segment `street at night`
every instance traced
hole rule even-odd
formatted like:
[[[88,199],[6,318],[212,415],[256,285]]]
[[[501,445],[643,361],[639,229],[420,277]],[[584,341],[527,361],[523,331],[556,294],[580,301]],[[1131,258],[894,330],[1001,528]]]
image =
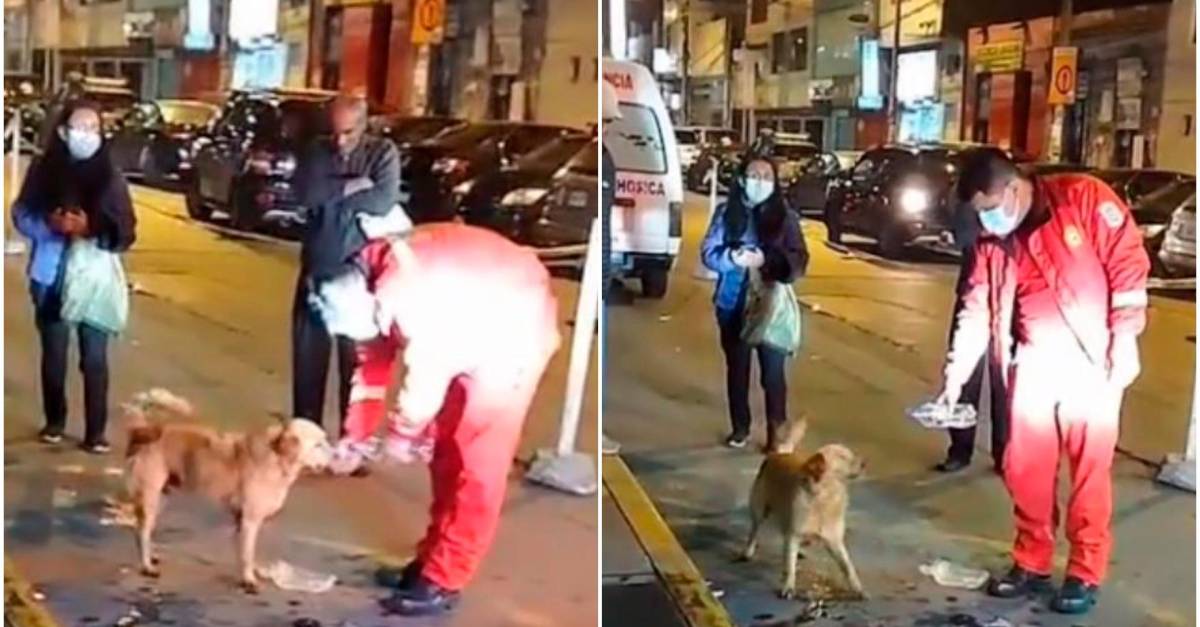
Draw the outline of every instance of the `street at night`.
[[[158,533],[163,575],[156,581],[139,576],[133,529],[112,524],[105,500],[121,498],[123,460],[119,455],[95,458],[68,447],[48,448],[34,440],[40,424],[36,336],[22,274],[26,257],[6,257],[6,457],[5,480],[6,556],[60,624],[167,624],[201,626],[386,625],[403,619],[385,618],[376,601],[385,594],[371,579],[377,565],[407,561],[428,522],[429,478],[424,465],[381,467],[366,478],[303,477],[280,515],[265,527],[259,552],[260,565],[282,559],[298,567],[339,577],[334,590],[318,594],[281,591],[268,582],[259,596],[248,596],[236,588],[234,528],[228,516],[203,500],[181,494],[169,496]],[[131,331],[114,342],[111,365],[114,406],[147,387],[163,386],[194,402],[205,425],[239,431],[270,422],[273,414],[290,412],[288,345],[292,293],[296,278],[296,244],[190,221],[180,195],[140,187],[133,189],[141,236],[127,258],[130,283],[134,284]],[[571,496],[525,483],[523,465],[537,448],[552,446],[558,435],[568,350],[557,354],[542,384],[524,430],[495,547],[456,616],[427,622],[409,619],[402,624],[592,625],[597,621],[595,499]],[[588,384],[578,448],[595,450],[595,378]],[[569,337],[579,282],[555,281],[564,337]],[[335,393],[327,394],[326,422],[336,421]],[[71,401],[78,402],[78,386],[72,386]]]
[[[945,453],[944,433],[924,430],[905,417],[905,410],[937,392],[952,302],[956,261],[931,253],[912,251],[913,261],[882,261],[870,255],[871,245],[848,242],[851,256],[825,246],[823,225],[806,221],[803,229],[812,261],[795,291],[804,307],[804,344],[789,373],[789,413],[805,412],[810,424],[805,451],[836,441],[850,446],[867,460],[866,476],[851,485],[847,543],[871,600],[849,601],[835,565],[819,550],[800,561],[802,597],[831,599],[826,619],[814,619],[813,625],[1192,625],[1195,619],[1194,496],[1154,483],[1154,463],[1184,447],[1191,401],[1194,360],[1195,305],[1188,292],[1152,296],[1148,329],[1141,341],[1145,371],[1128,396],[1121,424],[1121,451],[1114,468],[1115,491],[1113,579],[1093,615],[1085,619],[1053,616],[1042,603],[993,600],[977,592],[938,587],[917,569],[936,558],[995,571],[1005,567],[1012,531],[1010,502],[1001,480],[992,473],[982,434],[972,469],[943,477],[930,469]],[[622,442],[622,455],[735,623],[741,625],[790,625],[811,610],[809,602],[779,600],[777,592],[781,544],[771,532],[754,563],[736,562],[749,523],[744,504],[761,459],[762,429],[757,425],[748,450],[735,452],[720,445],[728,429],[722,360],[711,305],[712,283],[693,278],[708,210],[708,198],[689,194],[684,220],[684,244],[665,301],[634,299],[630,305],[611,305],[604,388],[605,433]],[[623,546],[608,539],[617,526],[605,517],[606,576],[628,566],[606,554]]]

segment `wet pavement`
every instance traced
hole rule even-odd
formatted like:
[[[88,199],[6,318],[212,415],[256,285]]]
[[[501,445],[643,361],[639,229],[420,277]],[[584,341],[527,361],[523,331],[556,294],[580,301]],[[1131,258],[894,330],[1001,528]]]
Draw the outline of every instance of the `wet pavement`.
[[[120,494],[120,453],[93,458],[73,450],[82,426],[77,412],[83,402],[77,373],[72,372],[68,440],[60,447],[45,447],[33,441],[41,419],[36,367],[38,351],[23,272],[25,256],[9,256],[5,262],[5,492],[6,553],[62,625],[112,625],[372,627],[388,625],[594,625],[598,616],[595,500],[556,493],[521,481],[522,461],[556,441],[568,356],[564,349],[555,358],[540,389],[524,433],[496,543],[456,614],[448,619],[416,620],[384,616],[376,601],[385,594],[371,583],[376,565],[406,561],[424,530],[430,498],[427,474],[422,467],[380,467],[368,478],[304,477],[295,485],[285,509],[264,528],[259,551],[260,566],[281,558],[300,567],[338,576],[338,586],[323,594],[286,593],[268,583],[257,597],[237,590],[233,527],[226,513],[209,503],[183,494],[169,497],[157,536],[164,574],[157,582],[138,576],[132,530],[103,523],[106,499]],[[235,430],[270,421],[272,412],[290,411],[289,322],[296,253],[295,245],[207,228],[187,220],[180,196],[138,188],[139,242],[125,262],[135,288],[129,332],[112,346],[112,407],[148,386],[164,386],[193,401],[207,424]],[[591,383],[585,399],[578,449],[595,451],[595,385]],[[565,334],[569,334],[578,283],[556,280]],[[331,389],[325,418],[331,425],[336,413]],[[111,425],[109,434],[117,444],[120,424]]]
[[[820,550],[799,564],[804,600],[783,602],[775,594],[782,567],[779,535],[767,529],[759,556],[750,564],[735,561],[748,527],[745,504],[761,455],[753,450],[731,451],[718,445],[727,431],[723,368],[711,307],[711,284],[691,278],[707,210],[698,196],[690,196],[686,210],[684,247],[665,301],[637,300],[609,311],[610,350],[605,373],[605,432],[622,442],[624,459],[739,625],[1039,625],[1047,627],[1195,625],[1195,498],[1152,482],[1155,469],[1129,456],[1121,456],[1114,470],[1116,496],[1114,562],[1097,611],[1083,618],[1052,615],[1045,599],[997,601],[976,592],[940,587],[918,573],[919,565],[937,558],[996,571],[1006,566],[1012,530],[1008,495],[987,464],[988,451],[979,450],[972,469],[951,477],[935,476],[928,468],[942,457],[946,444],[943,434],[921,430],[904,418],[904,410],[936,392],[956,269],[951,260],[921,253],[916,261],[896,262],[873,259],[866,245],[852,244],[850,255],[825,247],[820,224],[804,224],[813,263],[796,290],[805,307],[805,347],[790,369],[789,409],[808,412],[810,427],[806,450],[831,442],[845,443],[869,460],[866,476],[852,486],[846,543],[872,600],[850,602],[836,567]],[[1150,328],[1142,341],[1144,373],[1126,400],[1121,447],[1150,462],[1183,448],[1192,394],[1195,322],[1194,297],[1152,297]],[[753,442],[760,445],[764,436],[759,421]],[[988,439],[986,426],[979,435],[980,449]]]

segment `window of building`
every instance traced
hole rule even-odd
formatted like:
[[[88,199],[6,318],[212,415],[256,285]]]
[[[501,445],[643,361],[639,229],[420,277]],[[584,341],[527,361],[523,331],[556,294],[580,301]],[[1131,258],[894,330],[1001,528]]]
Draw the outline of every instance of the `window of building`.
[[[794,71],[803,71],[807,69],[808,47],[808,29],[805,27],[791,31],[791,69]]]
[[[789,59],[791,50],[789,43],[789,36],[787,32],[774,34],[772,38],[772,72],[777,74],[789,71],[790,67],[790,63]]]
[[[768,17],[768,0],[751,0],[750,20],[752,24],[759,24],[767,21]]]

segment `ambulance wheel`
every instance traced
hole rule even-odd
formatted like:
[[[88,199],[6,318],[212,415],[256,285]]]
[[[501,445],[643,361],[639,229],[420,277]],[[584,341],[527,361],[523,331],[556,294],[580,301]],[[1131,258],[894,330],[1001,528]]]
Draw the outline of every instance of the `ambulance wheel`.
[[[667,267],[651,267],[643,270],[641,274],[641,281],[642,293],[644,297],[654,299],[662,299],[667,293],[669,272]]]
[[[210,219],[212,214],[212,210],[204,201],[201,196],[199,189],[198,182],[193,181],[193,184],[188,187],[185,196],[186,209],[188,214],[192,219],[200,221],[206,221]]]

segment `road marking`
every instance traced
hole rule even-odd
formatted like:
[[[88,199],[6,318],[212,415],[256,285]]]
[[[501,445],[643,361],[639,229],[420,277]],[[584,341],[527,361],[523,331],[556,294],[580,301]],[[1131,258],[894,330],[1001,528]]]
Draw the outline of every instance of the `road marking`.
[[[733,627],[734,623],[723,606],[712,593],[699,570],[691,560],[634,476],[618,455],[606,455],[602,457],[603,469],[603,481],[618,508],[624,516],[680,613],[691,627]]]
[[[6,627],[61,627],[60,623],[53,617],[41,602],[31,586],[17,570],[12,560],[6,557],[4,569],[4,618]]]

